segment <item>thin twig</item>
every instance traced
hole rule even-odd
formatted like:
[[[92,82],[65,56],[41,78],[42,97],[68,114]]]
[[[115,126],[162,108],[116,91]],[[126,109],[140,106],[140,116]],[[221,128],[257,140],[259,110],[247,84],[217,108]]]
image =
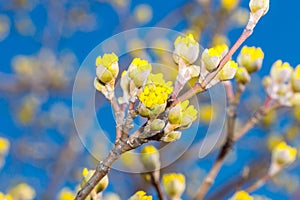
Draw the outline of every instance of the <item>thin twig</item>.
[[[164,198],[161,186],[159,180],[156,179],[154,173],[156,172],[151,172],[150,174],[151,178],[151,182],[153,186],[154,186],[158,196],[159,200],[164,200]]]
[[[271,177],[267,172],[265,175],[251,185],[244,191],[247,191],[248,193],[252,192],[256,190],[265,184]]]

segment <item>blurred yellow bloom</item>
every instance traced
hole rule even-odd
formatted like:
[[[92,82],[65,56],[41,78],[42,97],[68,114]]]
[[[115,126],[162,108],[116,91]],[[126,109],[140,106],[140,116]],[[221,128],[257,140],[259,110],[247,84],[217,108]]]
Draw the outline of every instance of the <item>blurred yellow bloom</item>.
[[[229,199],[231,200],[254,200],[254,198],[249,195],[246,191],[238,191],[239,192],[236,192],[232,198]]]
[[[257,71],[261,68],[264,56],[264,54],[261,48],[252,47],[244,46],[241,51],[237,59],[239,64],[240,65],[246,68],[249,73],[252,73]]]
[[[141,151],[140,157],[141,161],[144,166],[146,170],[153,171],[158,170],[160,167],[160,156],[158,150],[152,145],[146,145]]]
[[[134,10],[134,16],[137,22],[142,23],[140,24],[144,24],[148,22],[152,19],[152,9],[150,5],[144,4],[139,4],[141,5],[137,5]]]
[[[148,196],[147,197],[146,192],[142,191],[137,191],[134,195],[129,198],[129,200],[152,200],[152,196]]]
[[[287,140],[292,141],[296,139],[296,138],[299,134],[300,130],[298,126],[296,125],[294,125],[290,127],[289,128],[286,133],[286,136]]]
[[[236,8],[239,2],[239,0],[221,0],[221,4],[223,8],[229,11],[230,11]]]
[[[169,174],[164,174],[162,178],[162,180],[163,186],[167,194],[170,199],[176,198],[179,199],[184,191],[186,186],[184,174],[171,173]]]
[[[200,110],[199,112],[200,120],[205,123],[208,124],[214,119],[215,119],[216,115],[214,108],[213,109],[212,105],[208,104],[205,104],[201,106],[199,110]]]
[[[290,164],[295,161],[297,153],[297,152],[296,148],[294,148],[288,145],[283,141],[276,145],[277,146],[273,149],[272,156],[272,162],[277,164],[280,166],[284,166]]]
[[[6,195],[1,192],[0,193],[0,200],[13,200],[12,196],[8,194],[6,194]]]
[[[58,200],[73,200],[75,199],[75,195],[71,190],[67,188],[63,188],[60,192],[58,198]]]
[[[33,200],[35,198],[36,194],[35,190],[32,187],[25,183],[21,183],[17,185],[10,189],[8,193],[11,195],[12,199],[21,200]]]
[[[6,155],[9,149],[10,145],[10,143],[8,139],[1,137],[0,138],[0,156],[2,155]]]
[[[283,64],[282,60],[278,60],[272,65],[271,70],[271,72],[270,73],[272,78],[279,83],[283,83],[289,81],[292,75],[293,71],[293,69],[288,62],[284,62]]]
[[[281,141],[282,143],[283,137],[279,135],[270,135],[267,140],[267,143],[268,149],[272,151]]]

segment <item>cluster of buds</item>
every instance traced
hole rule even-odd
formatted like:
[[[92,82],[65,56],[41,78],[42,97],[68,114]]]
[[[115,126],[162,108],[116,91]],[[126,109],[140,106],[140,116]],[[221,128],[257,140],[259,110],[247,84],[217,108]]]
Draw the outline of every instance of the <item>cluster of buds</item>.
[[[162,181],[164,189],[166,193],[170,200],[171,199],[176,200],[180,200],[181,198],[181,196],[185,190],[186,187],[185,178],[183,174],[171,173],[169,174],[164,174],[162,178]]]
[[[269,97],[279,102],[281,105],[286,106],[298,106],[300,103],[300,67],[298,66],[295,70],[291,67],[289,63],[285,62],[284,64],[281,60],[277,60],[273,65],[271,69],[270,76],[265,77],[263,81],[264,86]]]
[[[271,165],[269,171],[270,176],[274,176],[275,175],[282,169],[288,165],[294,162],[296,158],[297,154],[297,150],[294,148],[288,145],[284,142],[283,141],[278,144],[275,147],[272,151],[272,160]]]
[[[96,76],[97,76],[94,81],[94,85],[97,90],[104,94],[106,98],[110,100],[114,97],[114,93],[115,81],[117,76],[119,72],[118,57],[113,53],[109,54],[105,54],[101,57],[102,56],[97,56],[95,66],[96,64]]]
[[[178,104],[170,109],[168,116],[168,122],[164,129],[164,131],[165,135],[163,136],[161,140],[165,142],[173,142],[177,140],[181,137],[181,132],[177,130],[183,130],[189,128],[192,124],[197,118],[197,111],[193,105],[189,105],[189,99]]]
[[[91,195],[95,197],[100,196],[101,196],[102,191],[104,191],[107,187],[109,183],[109,179],[108,178],[106,174],[96,186],[91,193]],[[82,176],[83,178],[81,184],[82,189],[86,184],[90,178],[91,178],[95,171],[96,170],[89,170],[86,168],[84,168],[82,172]]]
[[[205,49],[201,57],[201,76],[199,77],[199,81],[200,83],[204,80],[207,75],[217,69],[218,66],[223,57],[227,54],[228,50],[228,46],[224,44],[220,45],[218,45],[208,49]],[[238,68],[238,64],[232,60],[229,60],[223,67],[217,75],[210,83],[210,87],[220,82],[221,81],[226,81],[231,79],[234,78]]]
[[[131,101],[134,102],[137,94],[140,89],[144,86],[152,70],[152,68],[151,64],[149,64],[147,60],[145,60],[138,58],[134,58],[129,67],[127,71],[123,71],[120,84],[123,91],[123,97],[119,97],[119,103],[124,103],[128,104],[130,100]]]
[[[152,196],[148,196],[147,197],[146,192],[142,191],[137,191],[134,195],[129,198],[129,200],[152,200]]]
[[[172,93],[173,89],[171,81],[167,82],[163,79],[163,74],[159,73],[160,74],[150,74],[144,87],[139,91],[138,96],[140,103],[138,107],[138,111],[140,115],[147,118],[152,119],[156,118],[157,116],[165,110],[167,102],[168,96]]]
[[[237,59],[239,66],[235,76],[237,82],[244,84],[248,84],[251,80],[250,74],[251,74],[261,69],[263,61],[264,55],[264,54],[261,48],[252,47],[244,46],[239,54]]]
[[[254,200],[254,198],[249,195],[246,191],[240,190],[242,191],[238,191],[228,200]]]

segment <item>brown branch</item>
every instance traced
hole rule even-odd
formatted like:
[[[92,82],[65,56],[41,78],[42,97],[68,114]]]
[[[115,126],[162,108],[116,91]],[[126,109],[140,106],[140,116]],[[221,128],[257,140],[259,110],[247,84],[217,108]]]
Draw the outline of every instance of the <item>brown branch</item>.
[[[216,160],[211,169],[198,189],[195,195],[194,199],[197,200],[203,199],[206,194],[213,183],[221,168],[224,162],[226,157],[230,150],[233,145],[234,130],[236,118],[236,112],[237,106],[239,103],[241,95],[245,89],[245,85],[241,84],[238,84],[238,88],[236,94],[234,95],[232,91],[231,83],[228,83],[226,91],[228,92],[228,97],[229,103],[227,112],[228,122],[227,135],[226,140],[222,147]]]
[[[249,192],[248,193],[252,192],[256,190],[265,184],[271,177],[267,172],[264,176],[263,176],[258,180],[248,187],[245,191]]]

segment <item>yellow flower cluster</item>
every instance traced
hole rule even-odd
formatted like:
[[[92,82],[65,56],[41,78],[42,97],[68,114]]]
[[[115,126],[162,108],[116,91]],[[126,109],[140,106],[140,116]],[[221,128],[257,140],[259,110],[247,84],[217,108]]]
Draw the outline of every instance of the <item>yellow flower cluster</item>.
[[[172,92],[173,88],[172,87],[172,82],[165,82],[162,74],[150,74],[148,78],[148,79],[147,83],[143,89],[143,90],[139,95],[139,100],[148,108],[152,108],[157,105],[163,104],[167,101],[168,97]]]
[[[249,195],[246,191],[240,191],[236,192],[232,198],[229,200],[253,200],[254,198]]]
[[[152,196],[148,196],[147,197],[146,192],[142,191],[137,191],[134,195],[129,198],[129,200],[152,200]]]

